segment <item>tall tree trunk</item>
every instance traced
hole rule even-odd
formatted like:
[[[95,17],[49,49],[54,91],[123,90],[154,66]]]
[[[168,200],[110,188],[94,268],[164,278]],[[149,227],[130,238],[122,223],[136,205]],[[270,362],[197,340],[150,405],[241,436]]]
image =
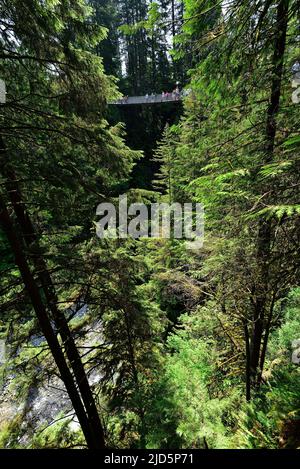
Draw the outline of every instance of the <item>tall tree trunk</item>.
[[[250,363],[252,382],[256,382],[258,373],[262,374],[262,369],[258,372],[261,352],[262,340],[265,327],[265,323],[272,311],[268,308],[269,298],[268,292],[269,288],[269,264],[272,236],[272,221],[261,218],[259,222],[256,254],[258,269],[258,283],[255,294],[256,298],[253,316],[253,323],[250,352]],[[272,78],[270,103],[267,112],[265,135],[266,144],[264,150],[264,157],[262,163],[265,164],[272,162],[274,150],[276,134],[276,117],[278,113],[281,93],[281,85],[282,79],[288,19],[289,0],[280,0],[277,6],[277,13],[274,44],[274,49],[272,63]],[[269,335],[265,335],[266,341]],[[265,343],[265,348],[267,347],[267,343]]]
[[[246,400],[249,401],[251,400],[251,381],[250,362],[250,350],[248,324],[245,322],[244,327],[245,340],[246,350]]]
[[[273,316],[274,306],[275,301],[273,297],[272,303],[270,309],[269,316],[266,323],[264,336],[262,345],[262,349],[260,359],[259,367],[258,384],[260,384],[262,377],[266,355],[269,336],[270,332],[271,324]]]
[[[175,19],[176,19],[175,8],[175,0],[172,0],[171,3],[171,9],[172,25],[172,31],[173,41],[176,34]]]

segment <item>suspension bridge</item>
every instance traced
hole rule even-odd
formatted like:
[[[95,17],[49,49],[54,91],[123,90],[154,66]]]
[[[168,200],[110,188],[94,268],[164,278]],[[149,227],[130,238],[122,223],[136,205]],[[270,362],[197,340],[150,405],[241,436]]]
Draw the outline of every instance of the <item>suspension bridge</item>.
[[[137,105],[142,104],[149,105],[174,102],[180,102],[185,95],[184,93],[166,93],[162,94],[156,94],[141,96],[122,97],[121,99],[107,103],[110,105],[124,106],[127,105]]]

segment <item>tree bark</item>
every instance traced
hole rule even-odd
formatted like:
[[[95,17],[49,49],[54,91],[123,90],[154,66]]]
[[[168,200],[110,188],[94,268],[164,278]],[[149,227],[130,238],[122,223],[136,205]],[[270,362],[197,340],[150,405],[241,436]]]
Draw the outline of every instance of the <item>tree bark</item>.
[[[248,325],[245,321],[244,327],[245,340],[246,348],[246,400],[249,401],[251,400],[251,374],[250,369],[251,371],[250,364],[250,356],[249,337]]]
[[[176,34],[175,19],[176,14],[175,16],[175,0],[172,0],[171,3],[171,9],[172,25],[172,31],[173,41]]]

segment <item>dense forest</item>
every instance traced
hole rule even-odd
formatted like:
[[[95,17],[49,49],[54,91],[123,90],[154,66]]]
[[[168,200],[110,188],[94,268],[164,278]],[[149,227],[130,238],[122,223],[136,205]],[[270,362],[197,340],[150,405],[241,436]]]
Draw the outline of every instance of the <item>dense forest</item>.
[[[300,0],[0,0],[0,421],[0,447],[10,449],[70,448],[163,449],[297,449],[300,443]],[[202,204],[204,211],[204,243],[196,249],[190,249],[185,239],[175,236],[175,220],[168,236],[97,236],[98,205],[106,202],[118,207],[120,196],[126,195],[129,203],[149,209],[156,204]],[[141,97],[141,103],[130,104],[130,97]]]

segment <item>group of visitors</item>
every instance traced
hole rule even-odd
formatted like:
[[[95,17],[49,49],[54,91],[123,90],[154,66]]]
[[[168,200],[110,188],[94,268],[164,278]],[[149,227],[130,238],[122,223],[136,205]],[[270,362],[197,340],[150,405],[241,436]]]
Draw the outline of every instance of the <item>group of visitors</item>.
[[[164,91],[161,94],[157,95],[154,93],[148,94],[147,92],[144,98],[146,102],[152,103],[156,102],[173,101],[179,101],[182,97],[187,95],[188,93],[186,90],[180,91],[179,87],[177,84],[176,86],[172,92]],[[127,96],[123,96],[123,97],[114,103],[119,104],[128,104],[129,102],[129,97]],[[131,98],[130,104],[134,104],[136,100],[137,101],[139,97],[135,97]]]
[[[161,101],[175,100],[179,100],[181,96],[181,93],[178,86],[176,86],[176,88],[171,92],[164,92],[164,91],[161,93]],[[150,95],[147,93],[145,96],[146,101],[153,102],[158,98],[158,101],[160,96],[160,95],[156,95],[153,93]]]
[[[170,99],[175,100],[179,100],[181,95],[180,91],[178,86],[176,86],[176,88],[171,92],[173,93],[167,92],[162,92],[162,100],[166,100]]]
[[[155,100],[155,96],[156,96],[153,92],[150,96],[148,93],[145,95],[146,101],[152,100],[150,101],[154,101]]]

